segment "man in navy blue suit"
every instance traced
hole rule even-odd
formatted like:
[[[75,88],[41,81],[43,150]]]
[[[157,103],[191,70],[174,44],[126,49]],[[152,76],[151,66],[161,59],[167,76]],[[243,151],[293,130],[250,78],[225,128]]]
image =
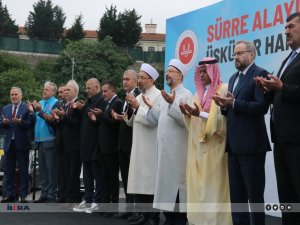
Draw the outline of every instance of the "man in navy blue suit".
[[[235,67],[239,70],[230,77],[227,96],[213,96],[214,100],[222,108],[222,113],[227,119],[227,135],[226,150],[228,153],[228,165],[230,189],[230,194],[232,205],[232,213],[233,225],[265,225],[264,206],[265,170],[265,162],[266,152],[271,150],[267,134],[264,116],[268,110],[268,104],[261,89],[256,86],[254,78],[257,76],[265,76],[269,73],[260,67],[256,66],[254,62],[256,54],[255,46],[251,42],[245,41],[238,42],[234,50]],[[248,200],[250,204],[251,212],[249,214]]]
[[[29,151],[31,146],[30,141],[30,136],[29,129],[33,127],[34,119],[33,115],[30,115],[28,108],[26,104],[21,102],[22,98],[22,90],[17,87],[12,87],[10,91],[10,97],[11,103],[3,107],[2,114],[0,121],[0,126],[5,129],[4,147],[6,163],[5,174],[7,178],[5,188],[7,195],[1,202],[12,202],[16,201],[16,190],[15,173],[17,165],[18,165],[20,176],[20,186],[19,193],[22,203],[26,203],[26,197],[28,193],[28,173],[29,155]]]

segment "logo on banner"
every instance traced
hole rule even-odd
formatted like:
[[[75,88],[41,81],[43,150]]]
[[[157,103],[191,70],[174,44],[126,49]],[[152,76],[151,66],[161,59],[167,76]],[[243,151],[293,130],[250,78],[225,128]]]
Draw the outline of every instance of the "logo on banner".
[[[178,39],[176,44],[175,55],[177,59],[178,59],[188,67],[188,69],[190,69],[194,63],[194,62],[196,59],[197,58],[198,46],[197,38],[195,34],[192,30],[187,30],[182,33],[181,34]]]

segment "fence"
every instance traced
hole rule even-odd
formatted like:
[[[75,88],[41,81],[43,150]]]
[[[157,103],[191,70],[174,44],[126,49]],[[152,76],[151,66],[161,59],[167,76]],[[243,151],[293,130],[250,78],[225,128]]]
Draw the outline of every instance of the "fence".
[[[0,50],[12,51],[29,52],[34,53],[55,54],[59,54],[63,50],[64,46],[61,42],[54,41],[34,40],[29,40],[16,38],[6,37],[0,37]],[[163,63],[164,61],[165,52],[146,52],[139,48],[129,47],[124,48],[124,49],[134,61],[141,61],[149,63]]]

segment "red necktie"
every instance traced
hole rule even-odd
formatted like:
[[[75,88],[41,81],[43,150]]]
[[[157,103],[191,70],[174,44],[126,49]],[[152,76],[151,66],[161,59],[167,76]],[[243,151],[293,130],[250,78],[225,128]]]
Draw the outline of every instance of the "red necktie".
[[[14,118],[16,115],[17,106],[14,106],[14,109],[12,114],[12,118]]]

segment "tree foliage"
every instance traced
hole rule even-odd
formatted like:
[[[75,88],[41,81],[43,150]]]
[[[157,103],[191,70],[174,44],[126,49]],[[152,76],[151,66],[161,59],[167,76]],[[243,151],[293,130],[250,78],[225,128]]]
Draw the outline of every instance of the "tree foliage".
[[[96,42],[84,40],[69,43],[66,47],[64,52],[62,52],[58,60],[59,68],[58,70],[62,72],[61,77],[64,79],[63,82],[66,82],[71,79],[71,70],[72,64],[70,59],[67,54],[74,58],[76,63],[74,73],[74,78],[79,84],[80,88],[81,98],[85,97],[84,91],[85,89],[85,82],[89,79],[93,77],[97,78],[101,82],[105,80],[110,80],[114,81],[117,86],[119,91],[121,90],[122,82],[122,76],[124,71],[127,67],[133,63],[124,51],[117,47],[110,37],[108,37],[103,40],[104,41]]]
[[[80,15],[76,17],[74,22],[72,26],[66,33],[65,39],[67,39],[73,41],[77,41],[83,39],[85,36],[85,32],[83,30],[83,26],[82,17],[83,19],[82,15]]]
[[[133,46],[139,41],[141,32],[142,32],[142,27],[140,22],[139,21],[141,17],[142,16],[139,16],[135,10],[135,9],[131,10],[125,10],[123,13],[119,14],[118,20],[120,21],[121,27],[121,31],[122,37],[120,46]]]
[[[58,85],[59,85],[65,82],[65,80],[61,75],[61,71],[59,71],[57,60],[58,59],[55,58],[51,59],[47,59],[39,61],[35,67],[33,71],[35,79],[41,87],[42,86],[43,86],[45,82],[50,80]]]
[[[53,6],[51,0],[44,1],[46,0],[40,0],[33,5],[33,11],[30,11],[28,18],[25,25],[25,28],[29,37],[38,39],[47,40],[60,40],[62,37],[64,29],[64,25],[66,17],[61,7],[57,6],[58,5]]]
[[[100,20],[98,34],[98,38],[101,42],[107,36],[111,36],[113,41],[119,46],[134,46],[139,40],[140,34],[142,31],[141,23],[139,21],[141,17],[136,13],[135,9],[131,10],[126,10],[123,12],[118,14],[116,6],[111,5],[110,8],[106,8],[106,10],[104,14]]]
[[[10,69],[16,69],[20,68],[24,69],[28,67],[24,62],[16,57],[9,54],[5,52],[1,52],[3,53],[0,53],[0,73],[7,71]]]
[[[27,100],[40,99],[41,97],[42,90],[42,86],[39,86],[35,80],[33,73],[29,70],[20,68],[22,69],[11,69],[7,71],[2,72],[0,75],[0,87],[1,85],[0,94],[0,104],[3,105],[7,104],[10,100],[9,91],[10,93],[10,88],[13,86],[19,87],[22,89],[23,95],[23,100]]]
[[[0,36],[6,36],[17,37],[18,35],[18,27],[15,23],[15,20],[12,19],[10,15],[6,6],[7,5],[3,6],[2,1],[3,0],[0,0]]]

